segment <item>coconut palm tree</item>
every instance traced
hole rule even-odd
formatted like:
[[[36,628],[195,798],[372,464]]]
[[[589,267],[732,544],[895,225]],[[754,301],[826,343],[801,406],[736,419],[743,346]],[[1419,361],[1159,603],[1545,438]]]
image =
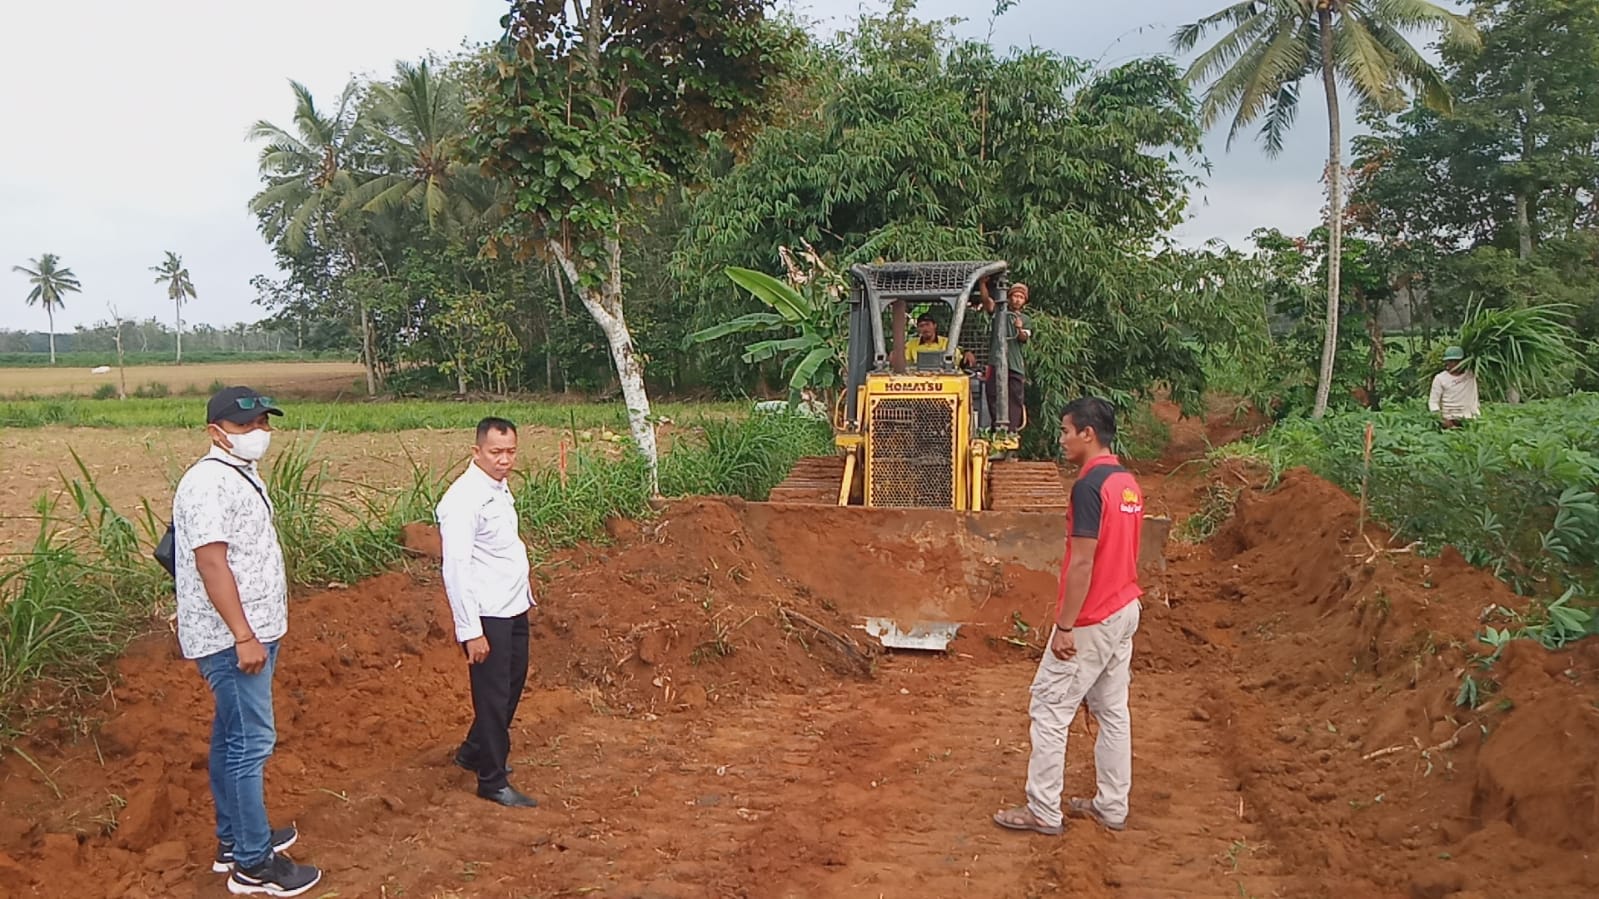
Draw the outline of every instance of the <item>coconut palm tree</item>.
[[[1201,102],[1201,120],[1207,128],[1231,111],[1227,147],[1242,129],[1263,118],[1260,136],[1269,155],[1277,155],[1297,112],[1301,85],[1306,78],[1320,76],[1329,117],[1329,149],[1326,169],[1328,248],[1327,322],[1313,417],[1322,417],[1328,405],[1338,327],[1343,207],[1342,141],[1338,86],[1341,80],[1364,108],[1390,114],[1404,108],[1407,91],[1417,91],[1429,105],[1447,110],[1450,98],[1441,75],[1409,42],[1404,33],[1425,28],[1441,28],[1445,42],[1459,46],[1477,45],[1481,40],[1471,20],[1425,0],[1243,0],[1179,29],[1172,42],[1179,53],[1189,53],[1212,31],[1226,32],[1192,62],[1186,76],[1191,84],[1209,83]]]
[[[465,111],[460,84],[446,71],[442,76],[426,61],[416,64],[400,61],[392,82],[375,85],[373,113],[364,123],[363,131],[376,149],[374,162],[378,171],[354,189],[345,199],[345,207],[376,213],[407,207],[422,209],[429,227],[469,223],[488,200],[482,178],[474,177],[473,167],[463,162],[458,151],[466,135]]]
[[[339,218],[347,199],[359,182],[355,157],[361,126],[357,113],[358,83],[352,79],[341,93],[331,115],[318,108],[309,89],[298,82],[290,82],[296,99],[292,130],[261,120],[251,127],[248,139],[264,142],[257,165],[266,186],[250,200],[249,208],[258,218],[263,234],[291,255],[301,253],[314,242],[328,250],[341,252],[353,270],[358,268],[351,224]],[[369,395],[377,392],[374,333],[370,313],[363,302],[360,311],[362,354]]]
[[[81,292],[81,284],[71,269],[60,265],[59,257],[50,253],[45,253],[29,261],[32,267],[13,266],[13,271],[26,275],[33,287],[25,299],[28,305],[42,304],[46,310],[49,323],[50,364],[56,364],[55,333],[53,323],[53,313],[56,308],[64,308],[64,294]]]
[[[181,364],[182,346],[181,342],[182,330],[181,307],[185,300],[198,298],[188,270],[182,263],[181,257],[170,251],[166,251],[166,258],[160,266],[151,266],[150,271],[157,273],[156,284],[166,283],[168,298],[174,302],[176,314],[176,363]]]

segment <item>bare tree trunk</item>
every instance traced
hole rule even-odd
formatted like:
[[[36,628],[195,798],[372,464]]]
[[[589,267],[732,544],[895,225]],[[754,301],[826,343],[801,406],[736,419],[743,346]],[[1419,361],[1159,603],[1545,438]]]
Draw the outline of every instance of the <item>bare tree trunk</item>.
[[[625,320],[623,307],[620,226],[603,238],[610,268],[599,287],[581,287],[579,270],[558,239],[547,242],[551,252],[579,297],[607,338],[627,408],[631,436],[648,463],[651,493],[659,494],[657,448],[649,401],[643,377],[643,367],[634,348]]]
[[[181,306],[181,300],[175,303],[176,315],[176,353],[175,364],[181,364],[182,358],[182,329]]]
[[[563,331],[569,326],[569,311],[565,284],[561,272],[556,272],[554,279],[560,300]],[[561,365],[560,375],[563,394],[570,393],[569,379],[564,365]],[[553,347],[549,353],[553,358]]]
[[[113,310],[113,316],[115,320],[115,341],[119,373],[119,387],[118,400],[126,400],[126,378],[122,331],[122,320]]]
[[[1515,197],[1515,213],[1519,244],[1518,251],[1519,258],[1524,261],[1530,258],[1532,250],[1532,238],[1529,208],[1528,188],[1524,185],[1517,189]]]
[[[377,392],[377,379],[376,375],[373,330],[370,314],[366,303],[362,301],[360,307],[360,314],[362,353],[368,396],[375,396]]]
[[[1329,152],[1326,173],[1328,188],[1328,255],[1327,316],[1323,349],[1312,417],[1319,419],[1325,415],[1328,405],[1334,369],[1338,331],[1341,282],[1342,203],[1341,124],[1334,65],[1333,34],[1333,15],[1330,7],[1324,5],[1318,11],[1320,34],[1322,72],[1329,119]]]
[[[56,356],[55,335],[53,323],[53,309],[47,297],[45,304],[49,326],[49,339],[50,365],[56,365]]]
[[[1515,198],[1519,246],[1519,258],[1524,261],[1530,258],[1533,247],[1533,227],[1530,207],[1532,200],[1533,185],[1524,179],[1518,186]],[[1532,129],[1532,118],[1534,110],[1533,83],[1530,74],[1524,78],[1522,119],[1520,123],[1521,159],[1523,166],[1528,165],[1536,149]]]

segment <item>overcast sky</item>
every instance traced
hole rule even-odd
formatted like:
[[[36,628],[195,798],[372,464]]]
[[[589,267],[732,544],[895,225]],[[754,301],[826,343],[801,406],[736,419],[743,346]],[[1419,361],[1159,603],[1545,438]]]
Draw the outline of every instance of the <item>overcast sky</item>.
[[[245,204],[258,187],[255,148],[244,140],[249,124],[262,117],[287,126],[293,109],[288,79],[297,78],[330,103],[351,73],[385,74],[397,60],[495,37],[505,4],[499,0],[279,0],[271,4],[242,5],[211,0],[8,0],[0,43],[0,119],[7,127],[0,149],[0,310],[0,327],[43,330],[45,311],[23,305],[27,281],[10,267],[52,251],[81,278],[85,291],[68,297],[57,328],[105,319],[112,303],[125,318],[171,317],[172,309],[150,270],[168,249],[183,255],[200,297],[185,308],[185,321],[223,324],[260,318],[248,279],[276,268]],[[1207,149],[1215,168],[1174,237],[1193,246],[1215,237],[1240,246],[1257,225],[1303,232],[1319,218],[1322,201],[1319,176],[1326,145],[1326,117],[1319,102],[1307,102],[1282,156],[1269,161],[1254,143],[1240,139],[1229,154],[1216,134]],[[992,27],[999,47],[1035,45],[1110,65],[1143,55],[1167,52],[1172,31],[1223,0],[1131,0],[1090,4],[1075,0],[1025,0]],[[988,33],[990,0],[922,0],[922,16],[970,15],[963,33],[977,38]],[[810,18],[843,26],[861,9],[861,0],[793,0]]]

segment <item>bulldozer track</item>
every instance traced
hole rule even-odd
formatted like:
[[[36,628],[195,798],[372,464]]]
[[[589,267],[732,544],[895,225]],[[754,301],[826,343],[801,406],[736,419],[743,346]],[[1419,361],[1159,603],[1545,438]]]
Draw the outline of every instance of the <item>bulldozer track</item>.
[[[990,510],[1001,511],[1057,512],[1064,514],[1068,504],[1068,496],[1059,466],[1052,462],[1030,462],[1004,460],[993,463],[990,470],[985,506]]]
[[[785,480],[771,490],[767,502],[794,505],[819,505],[836,506],[844,472],[845,460],[843,456],[821,456],[800,458]]]

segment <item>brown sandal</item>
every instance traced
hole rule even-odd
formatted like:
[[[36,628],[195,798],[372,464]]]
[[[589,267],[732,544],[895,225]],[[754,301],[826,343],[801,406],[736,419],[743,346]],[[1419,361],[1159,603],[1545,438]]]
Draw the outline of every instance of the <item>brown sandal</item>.
[[[1061,835],[1064,831],[1064,824],[1050,826],[1037,819],[1027,807],[1017,807],[1000,811],[993,816],[994,822],[1000,826],[1012,830],[1029,831],[1052,836]]]
[[[1103,816],[1096,807],[1091,799],[1073,797],[1068,800],[1067,807],[1067,812],[1071,817],[1092,819],[1108,830],[1119,832],[1124,831],[1126,827],[1125,822],[1113,822]]]

